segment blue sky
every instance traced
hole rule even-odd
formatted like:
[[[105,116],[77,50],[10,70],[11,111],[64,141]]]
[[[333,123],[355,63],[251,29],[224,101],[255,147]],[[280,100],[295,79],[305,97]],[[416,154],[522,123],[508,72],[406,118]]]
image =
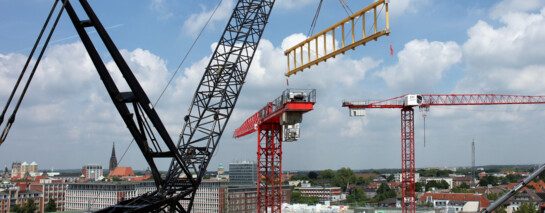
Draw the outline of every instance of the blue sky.
[[[518,2],[514,0],[488,1],[391,0],[391,34],[289,78],[291,88],[317,88],[318,100],[315,109],[304,116],[301,141],[284,144],[283,166],[284,170],[335,169],[343,167],[359,169],[400,167],[400,125],[399,110],[369,110],[364,118],[349,117],[346,109],[340,107],[343,99],[385,99],[409,93],[483,93],[544,95],[545,67],[542,48],[545,44],[545,2],[537,0]],[[120,158],[132,139],[109,99],[72,25],[65,14],[60,22],[7,141],[0,148],[0,164],[10,165],[12,161],[37,161],[41,169],[58,168],[78,168],[87,163],[98,163],[107,166],[113,140]],[[469,166],[471,161],[471,140],[475,138],[477,150],[476,165],[542,163],[545,146],[541,138],[545,106],[536,105],[478,107],[432,107],[426,122],[426,147],[423,146],[423,124],[420,112],[416,111],[416,167]],[[146,90],[151,100],[156,100],[218,1],[185,1],[163,0],[129,1],[94,1],[90,3]],[[209,168],[213,171],[221,162],[225,165],[235,160],[255,160],[256,135],[234,140],[231,136],[233,131],[249,116],[279,95],[286,87],[284,50],[304,38],[308,31],[317,6],[317,0],[277,0],[236,108]],[[12,1],[0,0],[0,103],[4,104],[52,4],[45,0]],[[235,4],[235,0],[224,0],[156,109],[173,138],[177,138],[195,88]],[[323,5],[315,33],[347,17],[339,2],[326,0]],[[144,170],[147,166],[139,150],[133,144],[120,165]],[[346,0],[351,9],[357,11],[373,1]],[[390,43],[396,52],[393,57],[389,52]],[[160,168],[167,168],[169,162],[160,162]],[[116,80],[121,80],[121,76],[113,74]],[[108,67],[113,69],[113,64],[108,60]]]

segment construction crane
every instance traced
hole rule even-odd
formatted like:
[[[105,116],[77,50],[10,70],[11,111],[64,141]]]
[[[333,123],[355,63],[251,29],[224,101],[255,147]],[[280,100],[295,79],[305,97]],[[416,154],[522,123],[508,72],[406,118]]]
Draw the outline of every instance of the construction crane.
[[[151,169],[157,190],[98,211],[99,212],[190,212],[198,188],[233,110],[265,27],[275,0],[241,0],[237,3],[198,86],[187,114],[184,118],[185,122],[177,144],[173,141],[140,84],[89,4],[86,0],[79,0],[82,10],[74,9],[70,0],[56,1],[43,29],[45,29],[58,3],[63,2],[60,11],[39,57],[41,58],[62,13],[66,11],[91,59],[111,99]],[[110,72],[101,57],[104,53],[99,54],[86,28],[94,28],[109,54],[106,58],[112,58],[131,91],[120,92]],[[15,114],[28,87],[38,64],[38,60],[26,84],[18,103],[1,136],[0,142],[4,141],[15,118]],[[160,159],[170,159],[171,163],[166,178],[162,179],[156,163]],[[26,69],[26,64],[5,108],[9,106],[12,98]],[[0,119],[2,124],[5,109]],[[40,41],[42,31],[36,44]]]
[[[282,142],[292,142],[299,139],[300,132],[299,125],[302,121],[302,115],[307,112],[312,110],[316,99],[316,93],[315,89],[309,90],[287,89],[276,99],[272,102],[267,103],[267,105],[250,117],[238,128],[234,131],[234,137],[239,138],[258,131],[257,163],[258,167],[257,180],[257,202],[258,212],[281,212],[281,198],[282,182],[281,178],[282,170]]]
[[[474,105],[489,105],[512,104],[545,104],[545,96],[498,95],[496,94],[427,94],[423,95],[415,94],[409,94],[381,101],[343,101],[342,106],[349,108],[350,116],[366,116],[365,109],[396,108],[401,109],[401,143],[402,163],[401,167],[402,195],[402,212],[407,212],[414,213],[416,208],[415,201],[416,201],[415,192],[415,160],[414,107],[418,107],[426,111],[432,106]]]

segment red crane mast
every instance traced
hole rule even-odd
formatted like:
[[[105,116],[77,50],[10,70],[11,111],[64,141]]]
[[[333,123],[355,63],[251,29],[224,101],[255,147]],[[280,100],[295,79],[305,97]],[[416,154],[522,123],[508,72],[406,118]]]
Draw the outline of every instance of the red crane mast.
[[[496,94],[426,94],[422,95],[414,94],[405,95],[385,100],[375,101],[343,101],[342,107],[349,107],[350,116],[365,116],[365,109],[370,108],[401,108],[401,123],[402,173],[401,177],[402,185],[402,212],[407,212],[414,213],[416,209],[415,184],[415,158],[414,127],[414,111],[413,107],[418,107],[427,111],[431,105],[440,106],[465,105],[489,105],[512,104],[545,104],[545,96],[500,95]]]
[[[257,131],[258,135],[257,160],[258,166],[257,180],[258,212],[281,212],[281,192],[282,183],[281,179],[282,169],[281,163],[282,159],[282,142],[290,142],[298,140],[299,136],[299,125],[302,121],[302,114],[312,110],[316,99],[315,90],[302,90],[288,89],[283,92],[281,96],[269,103],[255,114],[251,116],[238,128],[234,131],[234,137],[239,138],[250,134]]]

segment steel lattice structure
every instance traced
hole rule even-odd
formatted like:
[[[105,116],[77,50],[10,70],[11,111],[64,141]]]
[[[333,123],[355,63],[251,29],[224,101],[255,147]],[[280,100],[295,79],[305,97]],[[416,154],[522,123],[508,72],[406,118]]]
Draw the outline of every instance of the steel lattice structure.
[[[196,91],[177,145],[172,140],[144,91],[91,7],[86,0],[78,0],[89,20],[81,20],[72,6],[69,0],[64,0],[63,4],[95,66],[113,102],[150,166],[158,190],[99,211],[100,212],[190,212],[196,191],[219,141],[235,105],[275,1],[271,0],[239,0],[206,69],[202,79]],[[85,29],[89,27],[94,28],[113,59],[130,88],[130,92],[120,92],[89,36]],[[167,158],[172,159],[166,179],[162,179],[156,164],[156,159]],[[186,200],[187,206],[182,205],[181,200]]]
[[[257,196],[258,212],[281,212],[282,194],[282,142],[294,140],[288,140],[283,130],[283,125],[291,125],[302,121],[302,114],[312,110],[316,99],[316,90],[298,90],[286,89],[283,94],[272,102],[267,103],[266,106],[248,118],[240,127],[236,129],[233,136],[239,138],[258,131],[257,152],[257,162],[258,166],[257,183]],[[297,121],[287,121],[291,118],[297,117],[301,119]],[[294,94],[300,95],[296,98]]]
[[[389,99],[377,101],[365,100],[367,101],[343,101],[342,107],[347,107],[351,110],[381,108],[401,108],[401,142],[402,164],[401,168],[402,172],[401,178],[402,184],[402,212],[414,213],[416,211],[415,182],[415,151],[414,128],[414,106],[428,111],[430,106],[475,105],[533,104],[545,104],[545,96],[500,95],[498,94],[425,94],[423,95],[405,95]],[[353,114],[364,115],[364,113],[355,113]]]

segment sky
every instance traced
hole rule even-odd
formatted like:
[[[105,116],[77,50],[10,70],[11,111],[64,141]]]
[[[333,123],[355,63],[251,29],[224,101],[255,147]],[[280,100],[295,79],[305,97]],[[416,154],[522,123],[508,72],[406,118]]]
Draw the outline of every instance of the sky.
[[[315,170],[348,168],[357,169],[399,168],[401,160],[400,129],[400,111],[396,109],[368,110],[366,117],[350,117],[347,108],[341,108],[342,100],[386,99],[406,94],[486,94],[545,95],[545,51],[545,1],[485,0],[390,0],[390,35],[356,48],[289,78],[289,88],[317,89],[317,100],[314,110],[304,115],[300,141],[283,144],[283,170]],[[68,17],[63,14],[20,109],[7,140],[0,148],[0,167],[16,161],[37,162],[40,169],[77,169],[86,164],[97,163],[107,167],[114,141],[118,159],[128,150],[119,164],[143,171],[148,166],[136,144],[129,146],[132,137],[114,107]],[[180,64],[219,1],[155,0],[134,1],[128,0],[109,1],[93,0],[91,5],[152,101],[157,99],[175,71],[180,68],[156,108],[171,137],[177,141],[191,98],[236,2],[232,0],[223,0],[184,63]],[[432,106],[427,114],[425,132],[422,112],[415,108],[416,168],[471,166],[471,141],[476,140],[476,165],[519,164],[540,164],[544,162],[543,151],[545,147],[542,134],[545,114],[545,105],[511,105],[507,106]],[[281,94],[287,87],[285,50],[306,38],[318,5],[318,0],[277,0],[251,66],[237,104],[208,169],[215,170],[221,162],[227,169],[230,162],[256,159],[257,134],[234,140],[232,134],[249,116]],[[3,108],[51,7],[53,0],[0,1],[0,103]],[[321,9],[315,32],[320,31],[348,16],[339,1],[325,0]],[[98,47],[116,82],[122,82],[104,48]],[[374,2],[370,0],[346,0],[351,10],[356,11]],[[158,168],[166,170],[170,162],[161,161]],[[99,42],[96,33],[90,32],[95,42]],[[390,44],[395,54],[390,56]]]

